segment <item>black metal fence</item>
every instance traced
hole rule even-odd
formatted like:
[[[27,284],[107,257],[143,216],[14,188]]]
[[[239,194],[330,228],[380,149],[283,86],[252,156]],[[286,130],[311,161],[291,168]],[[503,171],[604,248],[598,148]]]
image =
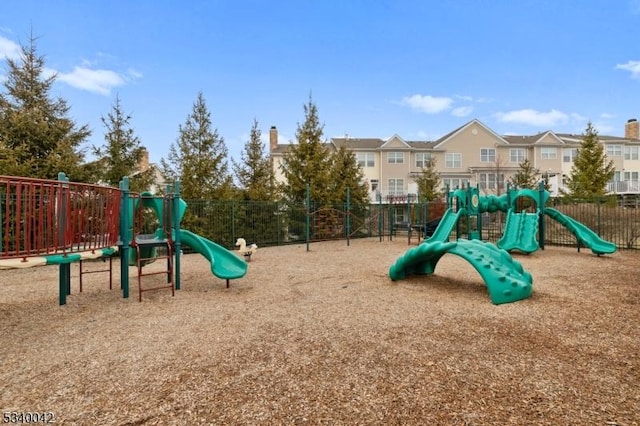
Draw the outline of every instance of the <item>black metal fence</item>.
[[[587,200],[577,200],[569,198],[558,198],[549,203],[551,207],[587,226],[602,238],[615,244],[620,249],[640,249],[640,198],[618,200],[614,197],[604,197]],[[565,228],[556,221],[545,215],[545,243],[549,245],[576,245],[575,237]]]
[[[218,201],[186,200],[188,206],[183,222],[182,227],[205,237],[227,248],[233,248],[237,238],[243,238],[249,243],[255,243],[262,247],[304,242],[351,238],[376,237],[382,239],[397,237],[406,237],[408,232],[421,233],[426,223],[438,219],[445,209],[444,203],[420,204],[372,204],[358,209],[342,204],[321,208],[311,205],[309,209],[304,205],[292,207],[278,202]],[[623,201],[607,198],[591,200],[576,200],[559,198],[551,201],[549,206],[586,225],[603,238],[614,243],[621,249],[640,249],[640,200]],[[576,238],[565,228],[550,217],[545,216],[545,245],[576,245]],[[489,241],[499,241],[503,231],[506,216],[504,212],[482,213],[482,238]]]
[[[405,230],[408,223],[417,224],[440,217],[445,209],[443,205],[437,207],[424,204],[374,204],[361,207],[352,207],[345,203],[326,207],[320,207],[312,203],[308,209],[305,205],[293,206],[277,202],[219,201],[185,200],[188,205],[181,227],[201,235],[227,248],[232,248],[238,238],[243,238],[250,243],[255,243],[261,246],[270,246],[304,242],[337,239],[372,237],[389,238]]]

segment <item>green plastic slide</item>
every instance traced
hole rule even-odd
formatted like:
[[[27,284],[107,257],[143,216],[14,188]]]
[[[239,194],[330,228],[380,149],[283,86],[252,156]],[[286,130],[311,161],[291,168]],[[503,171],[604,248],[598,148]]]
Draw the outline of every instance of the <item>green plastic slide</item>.
[[[410,249],[403,255],[390,267],[389,275],[392,280],[400,280],[411,274],[420,274],[424,275],[433,274],[438,261],[443,255],[448,253],[456,255],[468,261],[480,274],[486,284],[492,304],[500,304],[513,302],[527,298],[532,294],[532,277],[517,260],[513,259],[509,253],[490,243],[477,240],[470,240],[460,239],[454,242],[444,242],[440,241],[424,242],[418,246]]]
[[[498,247],[508,251],[517,250],[524,253],[532,253],[539,249],[537,238],[539,222],[539,215],[536,213],[529,213],[525,212],[515,213],[512,208],[507,211],[506,223],[502,238],[496,243]]]
[[[465,214],[465,210],[461,209],[455,212],[451,209],[447,209],[443,215],[438,226],[432,235],[424,242],[443,241],[448,241],[450,235],[453,231],[455,227],[457,222],[461,216]]]
[[[579,243],[585,247],[590,248],[594,254],[598,255],[614,253],[617,249],[616,245],[599,237],[597,234],[585,225],[566,215],[552,208],[545,208],[545,213],[552,218],[557,221],[571,232],[577,239]]]
[[[246,261],[231,251],[207,239],[189,231],[181,229],[179,232],[181,243],[187,245],[210,261],[211,271],[216,277],[223,279],[235,279],[242,278],[247,272],[248,267]]]

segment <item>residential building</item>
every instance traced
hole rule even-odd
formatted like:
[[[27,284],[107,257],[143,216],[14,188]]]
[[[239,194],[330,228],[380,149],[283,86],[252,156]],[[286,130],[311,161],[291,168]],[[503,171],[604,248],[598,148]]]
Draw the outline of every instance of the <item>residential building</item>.
[[[136,167],[136,171],[131,175],[134,176],[138,174],[143,173],[151,169],[153,174],[151,186],[148,191],[153,194],[157,194],[166,189],[168,183],[164,178],[160,170],[159,166],[155,163],[150,163],[149,158],[149,153],[147,149],[143,148],[142,156]]]
[[[498,134],[478,120],[474,119],[434,141],[409,141],[396,134],[386,139],[374,138],[332,138],[327,143],[328,149],[335,150],[344,144],[355,152],[370,190],[372,202],[398,202],[417,195],[417,186],[415,179],[430,159],[435,160],[435,167],[441,178],[442,186],[452,188],[470,185],[479,187],[484,194],[499,194],[503,192],[509,179],[518,171],[523,160],[528,159],[538,172],[540,178],[546,178],[550,184],[552,196],[557,196],[566,186],[566,180],[581,142],[582,135],[559,133],[550,130],[532,135],[515,136]],[[609,193],[624,194],[640,194],[640,129],[637,119],[631,119],[626,123],[624,137],[598,135],[600,143],[604,144],[607,157],[614,162],[616,172],[607,189]],[[270,131],[270,152],[277,180],[284,180],[280,168],[283,153],[289,148],[288,144],[277,144],[277,130],[274,125]]]

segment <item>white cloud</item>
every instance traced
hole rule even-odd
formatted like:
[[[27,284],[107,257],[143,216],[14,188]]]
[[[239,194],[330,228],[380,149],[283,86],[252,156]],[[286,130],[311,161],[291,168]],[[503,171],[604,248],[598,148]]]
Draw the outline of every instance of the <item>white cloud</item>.
[[[473,109],[473,107],[469,106],[461,106],[463,107],[458,107],[453,109],[451,113],[453,116],[460,117],[464,117],[468,116],[472,113]]]
[[[19,59],[21,50],[20,46],[16,43],[10,40],[0,36],[0,58]]]
[[[135,79],[138,79],[143,77],[143,74],[135,69],[133,68],[129,68],[127,71],[129,75],[130,76]]]
[[[513,111],[496,113],[496,118],[502,122],[522,124],[540,127],[552,127],[557,125],[566,123],[569,119],[569,115],[563,112],[553,109],[548,112],[542,112],[531,109],[522,109]]]
[[[461,95],[455,95],[456,98],[466,101],[470,102],[474,100],[473,99],[471,96]]]
[[[611,135],[615,130],[615,128],[611,125],[607,123],[601,122],[597,122],[593,123],[594,126],[597,130],[599,134],[606,135]]]
[[[586,123],[588,120],[588,118],[584,116],[577,113],[570,113],[569,116],[570,116],[570,120],[574,123]]]
[[[609,119],[617,117],[613,114],[604,112],[600,114],[600,117],[604,119]]]
[[[435,97],[428,95],[422,95],[416,94],[408,97],[404,97],[400,103],[409,107],[415,110],[429,114],[435,114],[446,110],[450,108],[453,101],[451,98],[445,97]]]
[[[633,78],[640,79],[640,61],[634,61],[630,60],[625,64],[617,64],[615,68],[618,69],[625,70],[631,72],[631,77]]]
[[[63,73],[59,72],[57,79],[68,84],[73,87],[84,90],[103,95],[109,95],[114,87],[123,86],[126,82],[126,78],[119,74],[111,70],[91,69],[85,67],[77,66],[69,73]]]

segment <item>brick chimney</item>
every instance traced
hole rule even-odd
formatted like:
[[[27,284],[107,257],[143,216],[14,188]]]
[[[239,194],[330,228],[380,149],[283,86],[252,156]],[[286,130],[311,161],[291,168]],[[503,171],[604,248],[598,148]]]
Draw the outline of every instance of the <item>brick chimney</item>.
[[[273,152],[276,148],[278,144],[278,132],[276,126],[271,126],[269,134],[269,138],[270,144],[269,146],[270,152]]]
[[[150,167],[149,162],[149,153],[147,149],[146,148],[142,148],[142,154],[137,166],[137,168],[139,172],[143,172],[147,171]]]
[[[633,118],[634,119],[629,119],[625,125],[625,138],[629,139],[633,139],[640,140],[640,128],[639,123],[637,119]]]

